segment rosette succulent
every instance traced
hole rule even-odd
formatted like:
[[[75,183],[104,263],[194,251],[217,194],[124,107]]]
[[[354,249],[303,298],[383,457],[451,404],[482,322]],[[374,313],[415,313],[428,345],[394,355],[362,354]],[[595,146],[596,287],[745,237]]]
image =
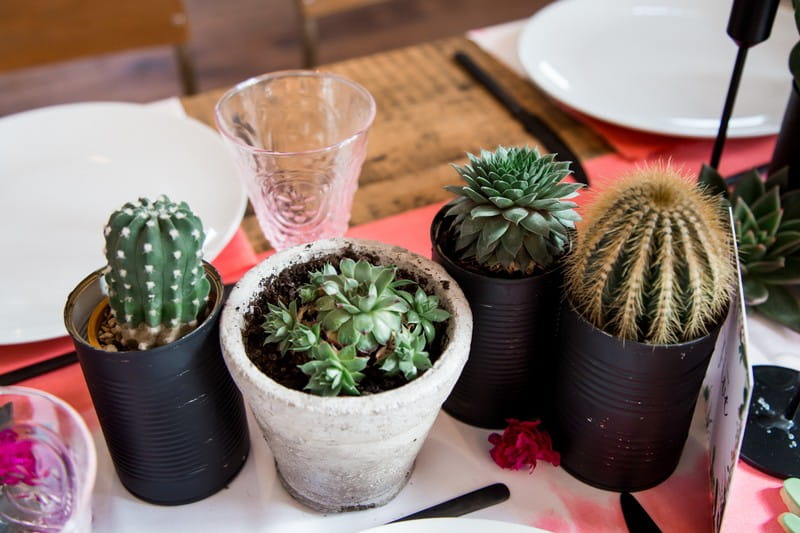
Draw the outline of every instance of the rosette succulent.
[[[537,269],[546,269],[569,248],[572,230],[580,219],[574,208],[578,205],[569,200],[578,195],[581,184],[562,182],[569,173],[569,162],[556,162],[554,154],[541,155],[536,148],[521,147],[500,147],[494,152],[482,150],[479,157],[468,153],[469,164],[463,167],[454,166],[467,185],[446,186],[445,189],[458,195],[449,205],[446,216],[454,216],[451,227],[456,236],[455,251],[461,254],[462,259],[473,259],[493,271],[532,273]]]
[[[788,182],[788,168],[784,169],[763,180],[756,170],[749,171],[729,190],[721,176],[709,166],[703,166],[700,182],[727,199],[732,204],[740,267],[745,299],[748,308],[790,327],[800,330],[800,302],[792,289],[800,285],[800,190],[789,191],[781,194],[781,188]]]
[[[729,302],[734,278],[734,263],[731,238],[720,198],[704,192],[685,176],[668,166],[655,166],[637,170],[602,191],[588,208],[573,251],[566,259],[566,289],[570,301],[583,316],[597,327],[620,338],[652,344],[670,344],[689,341],[707,334],[722,316]]]
[[[210,287],[202,262],[202,248],[205,237],[201,221],[185,202],[175,203],[164,195],[154,201],[144,198],[126,204],[112,214],[104,230],[107,265],[104,272],[110,306],[117,322],[117,331],[122,343],[141,350],[169,343],[185,334],[196,326],[199,315],[206,309]]]
[[[343,258],[337,267],[330,263],[325,264],[322,269],[309,273],[309,282],[298,290],[299,302],[270,304],[262,326],[267,336],[264,343],[274,343],[281,354],[291,351],[305,353],[309,359],[299,369],[310,378],[305,389],[317,395],[334,396],[341,394],[360,395],[358,384],[364,376],[363,370],[372,364],[388,376],[402,375],[407,381],[413,379],[432,366],[428,352],[436,334],[434,323],[447,320],[450,314],[439,306],[438,296],[429,295],[412,281],[396,278],[396,268],[371,264],[365,260]],[[417,288],[412,294],[402,287]]]

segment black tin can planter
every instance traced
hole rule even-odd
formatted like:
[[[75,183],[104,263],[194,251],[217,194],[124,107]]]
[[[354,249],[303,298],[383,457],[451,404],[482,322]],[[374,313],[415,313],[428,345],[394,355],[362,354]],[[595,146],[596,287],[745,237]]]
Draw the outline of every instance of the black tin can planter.
[[[213,308],[202,324],[185,336],[166,345],[142,351],[110,352],[92,346],[86,340],[86,329],[90,314],[105,297],[101,271],[96,271],[83,280],[68,297],[64,313],[65,323],[74,343],[85,379],[116,471],[125,488],[142,500],[161,505],[179,505],[203,499],[225,487],[238,473],[244,465],[250,446],[244,403],[224,364],[219,343],[219,318],[223,302],[223,289],[219,275],[207,262],[205,267],[214,301]]]
[[[797,84],[793,82],[792,89],[788,103],[782,122],[769,170],[770,175],[784,167],[789,166],[788,185],[787,190],[800,189],[800,151],[798,147],[800,143],[800,89]]]
[[[598,488],[622,492],[633,492],[653,487],[668,478],[677,466],[688,435],[699,392],[714,348],[721,324],[704,337],[688,342],[671,345],[654,345],[616,338],[590,324],[567,302],[563,307],[559,325],[558,368],[556,372],[555,411],[552,428],[554,447],[561,453],[561,466],[579,480]]]
[[[470,354],[464,369],[452,392],[443,405],[444,410],[455,418],[474,426],[493,429],[506,427],[508,418],[528,419],[539,418],[548,419],[552,389],[553,358],[552,351],[554,342],[561,282],[561,271],[557,269],[539,275],[515,279],[496,277],[471,271],[461,266],[448,255],[441,245],[441,231],[446,231],[445,206],[436,214],[431,227],[432,257],[445,268],[463,290],[473,312],[473,330]]]

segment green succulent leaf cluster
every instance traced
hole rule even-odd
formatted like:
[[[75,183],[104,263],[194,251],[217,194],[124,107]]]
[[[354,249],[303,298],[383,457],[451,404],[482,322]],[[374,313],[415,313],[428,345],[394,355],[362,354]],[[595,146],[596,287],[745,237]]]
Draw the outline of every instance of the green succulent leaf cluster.
[[[445,189],[458,195],[449,205],[446,215],[454,217],[451,226],[456,234],[455,250],[465,259],[473,259],[492,270],[531,273],[537,268],[546,269],[570,247],[571,233],[580,217],[574,209],[578,205],[570,200],[578,195],[581,184],[562,182],[569,173],[570,162],[556,162],[554,154],[541,155],[537,148],[521,147],[499,147],[493,152],[482,150],[479,157],[468,153],[469,164],[463,167],[454,166],[467,185],[446,186]]]
[[[398,294],[405,299],[410,308],[406,315],[408,323],[421,326],[428,343],[432,342],[435,336],[434,322],[441,322],[447,319],[450,315],[444,310],[439,308],[439,298],[435,295],[427,295],[419,286],[413,297],[406,291],[398,291]]]
[[[395,345],[389,356],[384,359],[380,369],[391,375],[402,374],[408,381],[417,377],[419,371],[426,370],[432,366],[428,353],[425,349],[426,341],[425,335],[417,329],[410,331],[406,328],[402,328],[397,334],[394,341]]]
[[[298,324],[297,315],[297,304],[293,301],[288,306],[278,301],[278,305],[268,304],[269,313],[267,314],[262,327],[268,336],[263,343],[278,343],[281,354],[285,354],[288,349],[290,341],[290,335],[294,330]]]
[[[315,394],[323,396],[337,396],[342,390],[351,395],[358,395],[357,383],[365,376],[360,371],[364,369],[368,362],[368,357],[358,357],[354,345],[349,345],[338,351],[327,342],[323,342],[313,349],[312,353],[313,359],[300,367],[305,374],[310,376],[309,382],[304,388]]]
[[[732,188],[728,188],[720,175],[711,167],[703,166],[700,179],[701,183],[728,199],[733,207],[734,221],[745,300],[749,308],[792,328],[800,330],[800,303],[791,288],[800,286],[800,190],[790,191],[781,194],[781,190],[788,182],[788,169],[784,168],[763,180],[757,171],[753,170],[744,175]]]
[[[270,304],[262,326],[267,336],[265,343],[276,343],[282,356],[288,351],[308,353],[310,360],[299,367],[310,378],[306,389],[318,395],[359,394],[357,386],[363,375],[359,372],[372,363],[390,376],[401,374],[409,381],[432,366],[426,349],[433,343],[436,334],[434,323],[446,321],[451,315],[439,306],[437,295],[430,295],[410,280],[396,279],[397,268],[375,265],[363,260],[343,258],[337,268],[328,262],[321,270],[309,273],[309,282],[299,289],[300,302]],[[413,294],[402,287],[417,287]]]

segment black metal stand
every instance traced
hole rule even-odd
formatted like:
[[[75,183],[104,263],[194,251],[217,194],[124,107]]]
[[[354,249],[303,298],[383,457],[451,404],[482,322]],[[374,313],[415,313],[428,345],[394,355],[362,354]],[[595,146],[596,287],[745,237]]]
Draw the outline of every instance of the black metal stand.
[[[716,170],[719,164],[726,139],[728,126],[731,118],[746,59],[748,49],[753,46],[767,39],[770,35],[780,0],[734,0],[727,29],[727,33],[736,43],[739,47],[724,107],[716,140],[711,155],[710,166]]]

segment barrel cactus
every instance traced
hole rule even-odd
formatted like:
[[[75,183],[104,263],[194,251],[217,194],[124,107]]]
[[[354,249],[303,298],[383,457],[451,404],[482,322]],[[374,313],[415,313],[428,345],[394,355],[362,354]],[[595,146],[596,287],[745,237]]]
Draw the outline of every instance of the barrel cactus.
[[[104,231],[107,265],[104,271],[110,306],[117,321],[118,334],[122,344],[142,350],[169,343],[185,334],[196,326],[199,315],[206,309],[210,288],[202,262],[202,248],[205,236],[201,222],[185,202],[173,203],[164,195],[153,201],[143,198],[125,205],[111,215]]]
[[[781,189],[788,183],[788,167],[769,176],[764,182],[756,170],[749,171],[729,190],[721,176],[712,167],[704,166],[699,180],[712,190],[730,201],[733,210],[739,260],[745,299],[748,309],[800,331],[800,303],[794,291],[800,286],[800,189],[781,193]]]
[[[578,205],[569,200],[577,196],[582,184],[562,182],[569,172],[570,162],[558,162],[553,154],[542,155],[536,148],[522,147],[499,147],[495,152],[481,151],[480,157],[468,153],[469,165],[455,168],[466,183],[462,186],[446,186],[445,189],[458,195],[449,205],[445,215],[454,217],[451,227],[456,236],[455,249],[466,260],[473,259],[493,271],[532,273],[537,269],[546,270],[568,249],[575,224],[580,218],[574,209]]]
[[[728,228],[726,212],[719,197],[705,192],[683,174],[666,164],[638,169],[601,192],[587,209],[574,249],[566,261],[566,288],[570,302],[586,319],[597,327],[619,338],[653,344],[670,344],[688,341],[704,336],[721,318],[731,297],[735,272],[731,236]]]

